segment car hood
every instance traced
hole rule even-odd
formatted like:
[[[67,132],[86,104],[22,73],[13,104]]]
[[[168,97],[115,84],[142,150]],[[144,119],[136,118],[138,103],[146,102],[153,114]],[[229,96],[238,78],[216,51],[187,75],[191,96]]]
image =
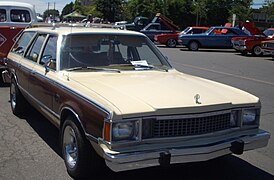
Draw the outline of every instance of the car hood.
[[[257,97],[235,88],[208,80],[181,73],[175,70],[171,70],[167,72],[147,70],[145,71],[136,71],[130,72],[122,71],[121,73],[111,72],[92,72],[83,73],[72,72],[69,74],[70,80],[82,95],[95,99],[103,106],[107,106],[115,115],[122,115],[126,117],[133,116],[139,113],[143,115],[146,113],[152,115],[164,113],[182,113],[196,107],[215,107],[218,103],[218,107],[227,108],[237,105],[241,106],[248,103],[258,103],[259,99]],[[199,95],[200,99],[196,99]]]

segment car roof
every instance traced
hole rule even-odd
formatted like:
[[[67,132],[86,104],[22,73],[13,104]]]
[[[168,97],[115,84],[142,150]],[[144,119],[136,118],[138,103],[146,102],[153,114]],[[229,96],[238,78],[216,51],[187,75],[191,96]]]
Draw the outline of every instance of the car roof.
[[[17,7],[25,7],[30,9],[34,9],[34,6],[32,4],[21,2],[7,1],[0,1],[0,6],[4,6]]]
[[[77,34],[81,33],[86,34],[86,33],[103,34],[111,34],[130,35],[137,35],[146,37],[145,36],[145,35],[141,33],[133,31],[110,28],[112,27],[110,25],[108,28],[98,27],[100,28],[95,27],[91,27],[75,26],[65,27],[55,26],[51,26],[49,27],[35,27],[26,29],[25,31],[33,31],[47,33],[52,33],[60,35]]]

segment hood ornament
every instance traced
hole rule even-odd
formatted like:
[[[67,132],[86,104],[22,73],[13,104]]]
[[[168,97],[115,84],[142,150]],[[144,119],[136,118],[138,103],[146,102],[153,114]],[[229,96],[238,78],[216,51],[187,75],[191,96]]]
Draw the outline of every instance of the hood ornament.
[[[197,104],[203,104],[201,102],[201,98],[199,94],[196,94],[194,97],[196,105]]]

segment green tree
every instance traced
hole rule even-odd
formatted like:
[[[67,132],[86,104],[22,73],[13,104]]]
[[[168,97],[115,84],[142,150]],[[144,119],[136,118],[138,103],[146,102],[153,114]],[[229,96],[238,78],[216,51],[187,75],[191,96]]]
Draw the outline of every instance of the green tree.
[[[72,2],[70,3],[65,5],[65,6],[62,10],[62,12],[61,17],[62,17],[67,14],[72,13],[74,9],[74,3]]]
[[[122,10],[122,6],[123,2],[122,0],[96,0],[95,2],[97,11],[99,11],[102,15],[103,18],[111,22],[115,22],[115,21],[119,20],[119,17]]]
[[[46,19],[48,17],[58,17],[59,15],[59,11],[58,10],[50,9],[48,10],[46,10],[43,14],[43,19]]]
[[[262,8],[262,12],[266,14],[267,16],[266,15],[267,21],[268,21],[274,18],[274,2],[273,2],[269,0],[265,0],[264,6]]]
[[[232,6],[229,11],[229,16],[228,21],[231,22],[232,22],[232,15],[235,14],[236,14],[236,21],[241,21],[243,22],[247,20],[252,21],[252,10],[251,6],[252,4],[252,0],[234,0],[231,5]]]
[[[134,19],[134,17],[139,16],[144,16],[150,18],[148,19],[152,19],[156,14],[157,13],[163,13],[164,9],[164,4],[163,0],[129,0],[128,3],[128,9],[131,14],[131,18]]]

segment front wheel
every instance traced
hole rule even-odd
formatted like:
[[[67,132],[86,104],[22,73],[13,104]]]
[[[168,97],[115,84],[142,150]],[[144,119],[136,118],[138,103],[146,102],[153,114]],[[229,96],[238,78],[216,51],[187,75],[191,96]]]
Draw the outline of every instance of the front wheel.
[[[194,41],[193,41],[191,42],[190,42],[188,47],[189,49],[189,50],[193,51],[197,51],[199,49],[199,45],[198,42]]]
[[[62,127],[61,135],[61,139],[62,155],[68,172],[71,177],[76,178],[81,178],[86,177],[90,175],[90,171],[95,172],[98,167],[98,164],[100,164],[99,160],[101,160],[91,146],[91,145],[85,137],[84,133],[82,132],[80,127],[73,116],[69,116],[65,121]]]
[[[11,107],[13,114],[19,116],[26,112],[25,111],[27,104],[27,103],[24,98],[20,91],[16,82],[14,78],[11,80],[10,89],[10,99]]]
[[[166,46],[171,48],[175,48],[177,44],[177,41],[174,39],[169,39],[166,44]]]
[[[252,51],[252,55],[255,56],[262,56],[263,53],[260,45],[257,45],[253,47]]]

